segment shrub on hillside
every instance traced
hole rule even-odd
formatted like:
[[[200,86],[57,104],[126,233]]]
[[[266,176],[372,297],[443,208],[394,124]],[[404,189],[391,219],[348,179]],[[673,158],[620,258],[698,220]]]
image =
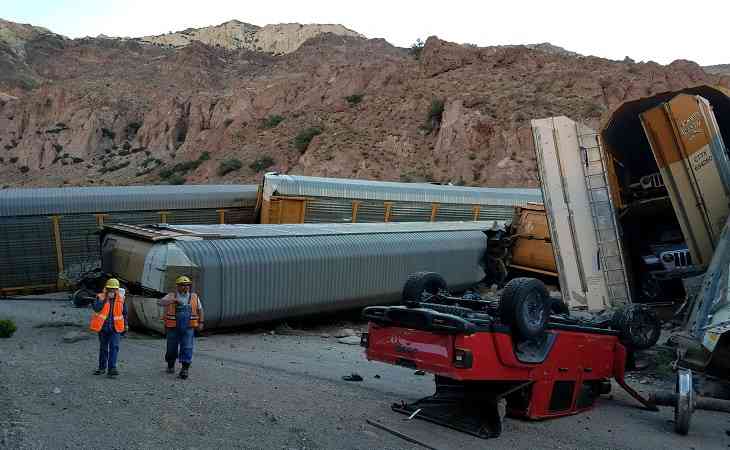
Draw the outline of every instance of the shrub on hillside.
[[[186,178],[178,174],[174,174],[168,178],[167,179],[167,183],[171,185],[180,185],[185,184],[186,180]]]
[[[249,168],[258,173],[263,171],[267,169],[275,164],[275,160],[267,155],[256,159],[256,160],[249,165]]]
[[[322,133],[321,129],[317,127],[310,127],[303,130],[298,133],[294,140],[294,145],[302,154],[306,151],[310,143],[314,137]]]
[[[410,48],[410,52],[412,56],[413,56],[417,59],[420,59],[421,54],[425,44],[419,37],[415,42]]]
[[[262,124],[262,127],[268,129],[273,128],[277,126],[286,119],[283,116],[279,115],[271,115],[264,119],[264,120]]]
[[[164,169],[160,173],[160,177],[168,180],[175,175],[182,177],[195,170],[205,161],[210,160],[210,153],[204,150],[196,160],[187,161],[175,164],[174,166]]]
[[[444,100],[440,99],[433,99],[427,117],[425,125],[422,127],[429,133],[440,127],[442,120],[445,107]]]
[[[350,106],[354,106],[360,103],[363,99],[364,95],[362,94],[355,94],[345,97],[346,101],[348,102]]]
[[[219,166],[217,172],[219,176],[224,176],[231,172],[241,169],[243,165],[241,161],[234,158],[233,158],[222,161]]]

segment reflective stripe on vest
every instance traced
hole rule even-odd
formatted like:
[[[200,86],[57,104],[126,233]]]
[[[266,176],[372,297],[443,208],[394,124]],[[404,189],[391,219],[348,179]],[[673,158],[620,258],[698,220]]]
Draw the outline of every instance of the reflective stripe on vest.
[[[125,331],[125,323],[123,313],[124,300],[118,291],[113,302],[112,318],[114,330],[120,333]],[[100,312],[93,314],[89,326],[90,330],[97,333],[101,331],[105,322],[109,316],[110,308],[110,303],[105,301]],[[98,295],[99,300],[104,301],[103,293]]]
[[[190,293],[191,316],[188,324],[190,328],[197,328],[199,325],[198,296],[194,293]],[[176,317],[176,303],[171,303],[165,307],[165,313],[163,317],[164,325],[167,328],[174,328],[177,326]],[[173,293],[173,300],[177,300],[177,294]]]

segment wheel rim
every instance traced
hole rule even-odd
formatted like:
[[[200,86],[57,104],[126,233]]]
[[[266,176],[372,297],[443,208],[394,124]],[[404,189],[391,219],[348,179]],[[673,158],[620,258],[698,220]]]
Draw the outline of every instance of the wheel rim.
[[[527,323],[531,329],[536,329],[542,326],[544,320],[545,306],[545,302],[542,302],[540,296],[535,293],[531,293],[524,301],[525,318]]]
[[[692,371],[683,369],[678,371],[675,389],[677,396],[677,403],[675,407],[675,431],[680,434],[687,434],[690,427],[691,418],[694,406],[692,379]]]

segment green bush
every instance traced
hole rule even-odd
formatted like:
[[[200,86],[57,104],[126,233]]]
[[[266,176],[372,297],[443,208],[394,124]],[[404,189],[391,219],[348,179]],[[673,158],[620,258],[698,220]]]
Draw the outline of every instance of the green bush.
[[[312,139],[316,136],[322,133],[321,129],[317,127],[310,127],[303,130],[298,133],[294,140],[294,145],[302,154],[306,151]]]
[[[273,128],[277,126],[286,119],[282,116],[278,115],[271,115],[264,119],[264,120],[262,124],[262,127],[268,129]]]
[[[224,176],[229,173],[240,169],[244,166],[240,160],[234,158],[230,158],[221,162],[217,170],[217,174],[220,176]]]
[[[169,168],[163,169],[160,173],[160,177],[168,180],[175,175],[180,175],[181,177],[192,171],[197,169],[203,162],[210,159],[210,155],[208,151],[204,151],[196,160],[181,162]]]
[[[175,170],[174,172],[173,168],[164,168],[166,169],[162,169],[159,174],[161,179],[167,179],[175,175]]]
[[[350,106],[354,106],[358,104],[363,100],[364,96],[363,94],[355,94],[345,97],[346,101],[348,102]]]
[[[15,323],[11,320],[0,320],[0,338],[10,338],[14,333],[17,329]]]
[[[180,185],[185,184],[186,180],[186,178],[178,174],[174,174],[168,178],[167,179],[167,183],[171,185]]]
[[[431,100],[432,101],[428,117],[429,120],[436,120],[440,123],[442,119],[443,114],[445,105],[444,100],[438,99]]]
[[[429,132],[429,133],[440,126],[443,117],[443,113],[445,108],[444,100],[440,99],[433,99],[427,117],[426,122],[423,128]]]
[[[25,174],[26,173],[30,170],[28,166],[21,166],[19,169],[21,173]]]
[[[275,164],[275,160],[269,156],[264,156],[257,159],[249,165],[249,168],[253,170],[258,173],[263,171],[267,169]]]
[[[419,37],[414,44],[410,47],[410,54],[416,58],[416,59],[420,59],[421,54],[425,44]]]
[[[115,165],[108,166],[104,166],[100,169],[100,173],[104,174],[107,173],[116,171],[124,168],[130,165],[130,161],[125,161]]]

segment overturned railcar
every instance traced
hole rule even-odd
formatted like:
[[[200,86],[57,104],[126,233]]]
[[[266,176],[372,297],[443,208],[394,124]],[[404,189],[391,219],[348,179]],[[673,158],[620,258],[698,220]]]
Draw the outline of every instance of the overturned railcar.
[[[270,173],[263,179],[261,213],[261,223],[272,224],[297,223],[361,223],[384,222],[425,222],[511,220],[516,207],[543,201],[539,188],[486,188],[440,185],[428,183],[409,183],[299,176]]]
[[[605,125],[598,131],[564,117],[555,117],[531,121],[556,262],[560,273],[560,285],[572,305],[598,311],[632,301],[682,301],[685,297],[682,280],[702,273],[707,267],[717,246],[722,228],[728,215],[730,164],[725,143],[730,141],[730,98],[722,88],[700,86],[627,102],[614,111]]]
[[[158,331],[162,329],[161,312],[155,298],[174,288],[174,279],[181,274],[192,278],[205,306],[207,328],[228,328],[250,323],[366,306],[370,304],[398,301],[407,275],[420,271],[434,271],[442,274],[451,287],[458,290],[479,282],[485,275],[483,266],[488,240],[485,231],[494,227],[495,222],[455,222],[447,223],[260,225],[162,226],[139,227],[120,224],[106,227],[102,239],[102,270],[123,280],[136,295],[130,295],[133,324]]]
[[[45,291],[64,288],[64,279],[72,279],[99,265],[98,231],[104,223],[126,222],[139,225],[170,222],[207,224],[222,223],[250,223],[254,221],[257,196],[257,185],[191,185],[187,186],[129,186],[8,189],[0,190],[0,295],[34,290]]]

